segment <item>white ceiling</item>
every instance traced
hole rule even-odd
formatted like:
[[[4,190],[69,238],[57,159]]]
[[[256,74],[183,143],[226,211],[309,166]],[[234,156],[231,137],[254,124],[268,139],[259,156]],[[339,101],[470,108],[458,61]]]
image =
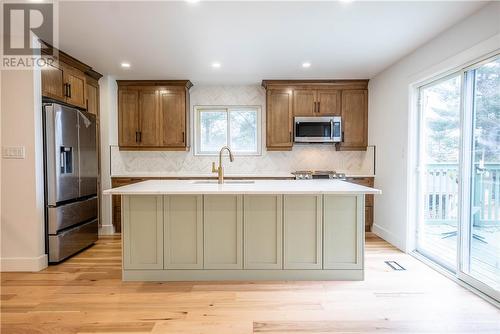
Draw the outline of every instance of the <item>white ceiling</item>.
[[[111,74],[120,79],[189,79],[196,83],[259,83],[262,79],[325,78],[370,78],[446,29],[483,6],[485,2],[427,2],[235,2],[129,2],[61,2],[59,6],[59,30],[60,48],[105,74]],[[125,61],[131,64],[131,69],[122,69],[119,64]],[[211,67],[212,62],[220,62],[221,66],[218,70]],[[313,65],[306,70],[300,65],[307,61]]]

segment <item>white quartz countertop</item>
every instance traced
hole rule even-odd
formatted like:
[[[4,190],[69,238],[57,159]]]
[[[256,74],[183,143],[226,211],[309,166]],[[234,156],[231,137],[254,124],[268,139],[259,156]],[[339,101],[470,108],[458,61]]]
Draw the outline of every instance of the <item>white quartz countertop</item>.
[[[176,172],[166,173],[160,172],[140,173],[142,172],[137,173],[133,173],[119,174],[114,174],[110,177],[135,177],[139,178],[143,177],[145,178],[149,177],[162,178],[162,177],[167,178],[217,178],[217,173],[207,173],[185,172]],[[225,178],[253,178],[257,179],[260,178],[292,178],[296,177],[293,174],[285,172],[271,172],[267,173],[253,173],[225,173]]]
[[[186,178],[217,178],[217,175],[213,173],[180,172],[179,172],[131,172],[133,173],[113,174],[110,176],[113,178],[172,178],[177,178],[181,179]],[[293,178],[296,176],[287,172],[265,172],[263,173],[225,173],[225,178],[251,178],[255,179],[264,178]],[[345,173],[347,177],[376,177],[372,174],[359,174]]]
[[[335,180],[315,179],[317,180],[255,180],[230,183],[232,181],[228,180],[223,184],[218,184],[216,180],[150,180],[115,188],[106,190],[102,194],[109,195],[152,195],[175,194],[381,194],[380,190],[351,183],[339,180]]]

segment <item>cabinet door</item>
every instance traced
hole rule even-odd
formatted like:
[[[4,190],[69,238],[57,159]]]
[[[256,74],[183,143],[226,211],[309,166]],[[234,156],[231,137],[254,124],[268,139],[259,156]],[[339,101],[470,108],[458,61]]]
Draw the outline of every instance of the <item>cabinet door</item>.
[[[316,102],[316,95],[314,90],[301,90],[295,89],[293,92],[293,112],[294,116],[313,116],[317,113]]]
[[[66,85],[68,85],[66,97],[66,102],[79,107],[86,108],[86,98],[85,94],[86,86],[86,79],[84,73],[76,69],[66,65],[64,65],[64,81]]]
[[[136,196],[132,195],[122,197],[123,204],[122,209],[124,234],[123,247],[124,261],[123,265],[124,269],[163,269],[163,205],[162,196],[148,196],[140,195]]]
[[[242,269],[242,195],[204,195],[204,269]]]
[[[64,81],[63,67],[58,64],[54,64],[43,67],[41,71],[42,87],[42,96],[44,96],[64,101],[65,100]]]
[[[177,195],[175,196],[164,196],[164,243],[165,269],[203,269],[203,254],[202,195]]]
[[[322,116],[341,116],[341,90],[316,90],[317,108],[318,114]]]
[[[161,136],[162,145],[166,147],[186,147],[186,104],[185,91],[183,90],[165,89],[167,90],[160,90],[159,94],[160,104],[160,112],[162,120],[162,127]]]
[[[342,90],[342,112],[343,140],[340,146],[340,150],[366,150],[368,139],[367,140],[368,132],[368,111],[367,90]]]
[[[322,269],[322,204],[321,195],[284,195],[284,269]]]
[[[138,90],[127,89],[118,91],[119,100],[118,104],[119,132],[119,147],[132,147],[139,146],[138,134],[139,130],[139,94]]]
[[[267,92],[267,113],[266,117],[267,121],[267,141],[266,145],[269,150],[291,150],[293,143],[292,127],[293,117],[292,101],[293,101],[291,90],[285,90],[269,89]]]
[[[282,195],[244,195],[244,269],[282,269]]]
[[[92,85],[87,82],[86,87],[87,95],[86,99],[87,99],[86,107],[88,112],[97,116],[98,114],[98,107],[99,109],[98,102],[98,87]]]
[[[139,90],[139,142],[141,146],[153,147],[160,146],[160,127],[161,129],[159,113],[158,92],[155,88],[143,88]]]
[[[324,260],[323,269],[362,269],[362,255],[364,231],[363,215],[364,211],[364,200],[363,195],[354,196],[330,195],[324,195],[324,238],[323,242],[324,248],[323,258]]]

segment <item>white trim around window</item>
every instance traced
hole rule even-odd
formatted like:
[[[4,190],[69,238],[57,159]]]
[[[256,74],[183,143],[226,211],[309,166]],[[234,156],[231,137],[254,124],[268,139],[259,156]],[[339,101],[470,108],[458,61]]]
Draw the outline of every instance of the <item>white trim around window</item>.
[[[222,140],[220,146],[226,145],[230,147],[234,155],[241,156],[260,156],[262,153],[262,110],[261,106],[241,106],[237,105],[213,106],[198,105],[194,107],[194,155],[199,156],[214,156],[218,154],[220,148],[209,150],[203,149],[203,145],[201,135],[202,131],[201,122],[202,113],[207,112],[214,112],[225,113],[225,120],[226,124],[225,135],[225,140]],[[256,113],[255,136],[255,145],[253,150],[238,150],[237,145],[233,145],[232,141],[231,131],[232,127],[230,113],[241,111],[248,111]]]

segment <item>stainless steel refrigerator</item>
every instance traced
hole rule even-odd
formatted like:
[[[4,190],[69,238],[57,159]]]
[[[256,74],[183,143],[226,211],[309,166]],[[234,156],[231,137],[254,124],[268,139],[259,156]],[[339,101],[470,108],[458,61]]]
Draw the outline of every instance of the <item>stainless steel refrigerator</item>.
[[[44,140],[45,200],[46,248],[51,263],[58,262],[93,244],[98,239],[97,160],[96,133],[96,120],[94,115],[80,110],[56,103],[43,103]]]

